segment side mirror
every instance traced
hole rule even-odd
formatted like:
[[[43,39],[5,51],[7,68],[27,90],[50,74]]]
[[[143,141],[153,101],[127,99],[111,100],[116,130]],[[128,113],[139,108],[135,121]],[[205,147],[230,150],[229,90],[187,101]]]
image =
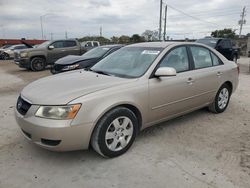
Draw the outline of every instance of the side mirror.
[[[177,74],[175,69],[171,67],[161,67],[157,69],[155,73],[155,76],[158,77],[163,77],[172,76],[176,76],[176,74]]]
[[[54,47],[55,46],[51,45],[49,46],[48,47],[49,51],[50,50],[54,49]]]

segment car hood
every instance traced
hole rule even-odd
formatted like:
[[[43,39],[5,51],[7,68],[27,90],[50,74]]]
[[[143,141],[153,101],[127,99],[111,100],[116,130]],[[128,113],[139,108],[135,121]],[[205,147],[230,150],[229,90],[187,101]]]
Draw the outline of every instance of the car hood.
[[[86,58],[82,56],[70,55],[67,56],[62,58],[61,58],[55,62],[55,64],[66,65],[68,65],[81,61],[91,60],[91,58]]]
[[[66,104],[75,99],[79,97],[87,95],[91,93],[128,83],[136,81],[133,79],[127,79],[116,77],[103,75],[92,72],[84,71],[82,70],[78,71],[69,72],[51,76],[43,78],[33,82],[25,87],[21,92],[21,96],[23,97],[33,104],[44,105],[59,105]]]

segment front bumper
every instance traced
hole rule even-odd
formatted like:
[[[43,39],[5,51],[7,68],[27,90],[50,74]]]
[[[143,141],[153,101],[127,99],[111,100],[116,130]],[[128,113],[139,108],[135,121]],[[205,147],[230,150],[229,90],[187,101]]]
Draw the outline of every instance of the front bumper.
[[[21,58],[17,59],[14,59],[15,63],[16,64],[21,68],[30,68],[30,60],[27,58]]]
[[[92,131],[93,124],[92,123],[80,125],[72,125],[73,120],[56,120],[41,118],[34,116],[34,114],[39,107],[33,104],[25,116],[21,115],[16,109],[15,112],[15,116],[16,120],[22,131],[24,136],[30,141],[40,146],[49,150],[56,151],[68,151],[84,149],[88,149]]]

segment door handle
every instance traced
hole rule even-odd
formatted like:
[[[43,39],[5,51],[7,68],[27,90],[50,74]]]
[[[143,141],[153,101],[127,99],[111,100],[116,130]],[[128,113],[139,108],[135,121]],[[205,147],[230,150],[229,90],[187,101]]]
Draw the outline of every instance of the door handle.
[[[66,50],[61,50],[63,52]]]
[[[217,71],[217,76],[221,76],[223,73],[219,71],[218,73]]]
[[[191,84],[195,81],[191,78],[188,78],[187,83],[189,84]]]

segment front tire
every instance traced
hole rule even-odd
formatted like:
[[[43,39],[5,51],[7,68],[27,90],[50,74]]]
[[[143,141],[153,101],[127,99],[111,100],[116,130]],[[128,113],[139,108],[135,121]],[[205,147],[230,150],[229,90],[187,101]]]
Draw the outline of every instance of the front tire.
[[[227,85],[229,84],[223,84],[218,91],[213,102],[209,107],[209,110],[214,113],[221,113],[225,111],[229,103],[231,95],[231,88]]]
[[[5,53],[4,52],[2,56],[3,60],[7,60],[11,58],[10,57],[9,54]]]
[[[56,74],[56,71],[53,65],[52,65],[50,69],[51,74]]]
[[[102,156],[110,158],[119,156],[126,152],[130,148],[134,141],[138,130],[138,122],[136,117],[134,113],[130,110],[124,107],[118,107],[106,113],[98,122],[95,129],[91,139],[91,144],[94,150]]]
[[[31,62],[31,70],[34,71],[40,71],[44,70],[46,66],[46,62],[44,58],[38,57],[36,57],[32,59]]]

